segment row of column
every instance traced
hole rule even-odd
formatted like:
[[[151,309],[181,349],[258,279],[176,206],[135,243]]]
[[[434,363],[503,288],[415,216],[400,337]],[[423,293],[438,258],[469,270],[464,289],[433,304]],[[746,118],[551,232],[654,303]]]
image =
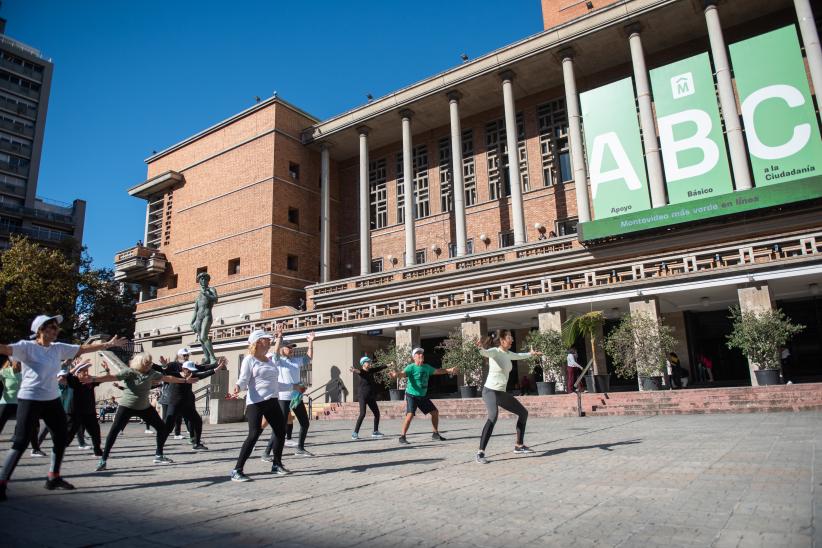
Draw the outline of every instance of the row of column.
[[[736,191],[752,188],[751,176],[723,33],[715,0],[704,0],[704,11],[711,51],[715,66],[719,101],[728,139],[729,153]],[[648,73],[641,38],[640,24],[633,24],[626,28],[631,56],[651,196],[652,208],[668,204],[658,137],[655,125]],[[560,52],[569,125],[569,140],[579,222],[591,221],[579,102],[574,71],[574,52],[569,48]],[[499,74],[503,99],[511,188],[512,220],[515,246],[525,243],[525,224],[517,147],[516,111],[513,90],[514,72],[507,70]],[[450,120],[454,208],[457,257],[464,256],[466,252],[466,229],[459,103],[461,95],[457,90],[447,93]],[[400,111],[402,131],[405,227],[405,266],[415,265],[415,197],[413,191],[413,160],[412,127],[413,111],[407,109]],[[368,145],[369,127],[360,126],[359,131],[360,261],[360,275],[367,275],[370,270],[370,198]],[[822,89],[822,52],[809,0],[794,0],[795,7],[814,89]],[[328,148],[322,145],[322,202],[321,271],[323,283],[330,280],[330,226],[328,222],[328,189],[329,181]]]

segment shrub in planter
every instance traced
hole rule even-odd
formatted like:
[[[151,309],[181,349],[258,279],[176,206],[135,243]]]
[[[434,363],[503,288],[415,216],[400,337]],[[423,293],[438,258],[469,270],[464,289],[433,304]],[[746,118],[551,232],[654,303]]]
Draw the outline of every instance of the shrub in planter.
[[[474,337],[467,337],[459,330],[455,330],[443,341],[439,348],[443,349],[442,367],[446,369],[455,368],[464,376],[465,386],[477,388],[482,384],[482,374],[483,358],[480,352],[478,339]]]
[[[613,362],[616,375],[625,378],[630,378],[634,376],[645,377],[658,377],[663,374],[667,356],[679,342],[672,336],[672,329],[648,315],[640,313],[634,313],[623,316],[617,327],[610,333],[605,342],[605,348],[606,352]],[[649,387],[653,384],[645,383],[644,387]]]
[[[757,378],[760,371],[771,370],[778,370],[781,366],[779,351],[794,335],[805,329],[804,325],[792,323],[780,309],[775,309],[758,312],[743,312],[736,306],[729,309],[732,322],[732,332],[727,338],[727,348],[737,348],[745,354],[750,362],[757,367]]]
[[[387,348],[376,349],[374,361],[375,365],[384,365],[388,368],[381,372],[379,377],[386,388],[400,390],[404,390],[408,379],[398,376],[396,380],[390,377],[390,372],[401,372],[411,360],[411,347],[407,345],[402,345],[398,346],[393,341]]]
[[[567,347],[560,332],[553,330],[545,331],[531,331],[525,341],[525,347],[541,352],[542,356],[535,356],[529,360],[529,369],[532,374],[536,367],[541,366],[543,373],[543,382],[548,383],[564,382],[567,359]]]

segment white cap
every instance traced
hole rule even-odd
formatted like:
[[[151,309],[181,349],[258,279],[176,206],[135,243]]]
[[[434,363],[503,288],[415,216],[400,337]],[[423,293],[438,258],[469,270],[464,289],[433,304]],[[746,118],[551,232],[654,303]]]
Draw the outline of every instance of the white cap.
[[[424,349],[420,347],[417,347],[413,349],[411,353],[412,357],[416,355],[417,354],[424,354]]]
[[[63,376],[67,376],[68,375],[68,371],[64,370],[61,369],[58,373],[57,376],[59,378]]]
[[[249,335],[248,340],[248,344],[253,344],[263,338],[274,339],[274,336],[270,334],[263,330],[255,330]]]
[[[86,363],[81,365],[75,370],[75,374],[80,372],[90,367],[91,365],[90,363]]]
[[[192,361],[187,361],[183,363],[182,367],[189,370],[194,372],[198,371],[196,364]]]
[[[177,355],[179,356],[188,355],[191,353],[188,347],[183,347],[177,351]]]
[[[36,334],[43,325],[47,322],[52,320],[56,320],[58,324],[62,323],[63,319],[62,315],[49,316],[45,315],[38,315],[33,321],[31,325],[31,332]]]

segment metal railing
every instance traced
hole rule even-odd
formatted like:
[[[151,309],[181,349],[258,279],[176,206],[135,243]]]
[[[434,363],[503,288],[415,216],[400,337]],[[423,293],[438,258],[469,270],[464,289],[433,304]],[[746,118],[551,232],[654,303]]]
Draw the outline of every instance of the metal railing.
[[[593,364],[593,357],[587,364],[573,385],[574,386],[577,398],[577,409],[578,417],[584,416],[582,409],[582,396],[579,387],[580,383],[584,381],[587,373]]]
[[[202,411],[202,416],[209,416],[210,412],[210,402],[212,389],[211,385],[207,385],[203,387],[194,391],[193,393],[195,397],[195,403],[201,399],[205,399],[205,403],[203,413]]]
[[[313,401],[317,399],[328,395],[337,391],[342,394],[347,394],[344,384],[341,379],[337,378],[338,379],[332,379],[327,383],[308,393],[302,396],[308,398],[308,413],[310,419],[313,415]],[[326,390],[317,396],[311,396],[322,389]],[[343,403],[347,398],[343,395]]]

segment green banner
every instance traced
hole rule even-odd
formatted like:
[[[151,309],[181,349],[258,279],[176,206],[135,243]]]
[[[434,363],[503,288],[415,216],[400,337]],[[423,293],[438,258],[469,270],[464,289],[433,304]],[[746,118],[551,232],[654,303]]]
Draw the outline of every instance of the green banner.
[[[795,29],[793,25],[733,44],[729,46],[741,108],[755,186],[773,185],[806,178],[820,173],[822,166],[822,142],[808,84],[805,67]]]
[[[650,75],[669,200],[671,204],[682,203],[712,195],[726,194],[733,191],[733,187],[716,97],[710,61],[707,52],[650,71]]]
[[[650,205],[648,186],[636,110],[632,80],[630,77],[580,94],[580,101],[583,120],[594,215],[596,220],[648,209]]]
[[[699,199],[685,204],[670,205],[643,212],[626,214],[616,218],[580,223],[578,227],[581,241],[594,240],[620,234],[631,233],[678,224],[703,220],[772,206],[792,202],[818,198],[822,198],[822,176],[816,176],[811,178],[782,184],[777,186],[769,186],[742,191],[727,195]]]

